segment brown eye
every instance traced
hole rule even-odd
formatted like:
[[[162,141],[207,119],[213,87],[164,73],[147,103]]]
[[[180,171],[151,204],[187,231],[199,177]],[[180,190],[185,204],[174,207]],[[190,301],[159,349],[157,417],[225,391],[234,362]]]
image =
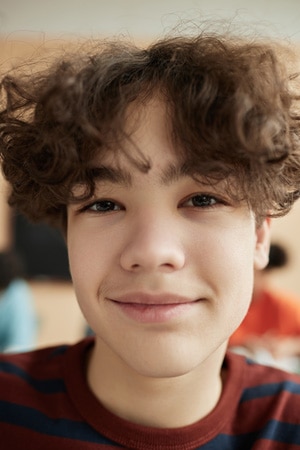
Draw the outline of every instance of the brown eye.
[[[100,200],[102,201],[97,201],[92,204],[87,208],[90,210],[100,212],[108,212],[113,211],[120,210],[120,209],[119,205],[112,201],[108,200]]]
[[[217,199],[214,197],[210,195],[204,194],[198,194],[200,195],[195,195],[191,197],[188,201],[188,203],[191,203],[191,206],[198,207],[209,207],[214,205],[218,203]]]

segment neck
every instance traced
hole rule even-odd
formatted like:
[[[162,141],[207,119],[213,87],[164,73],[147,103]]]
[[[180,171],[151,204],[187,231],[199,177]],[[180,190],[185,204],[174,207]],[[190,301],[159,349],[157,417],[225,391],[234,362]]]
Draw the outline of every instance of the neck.
[[[217,349],[214,353],[197,367],[184,375],[168,378],[157,378],[141,375],[124,364],[122,360],[116,358],[102,342],[96,342],[89,361],[87,374],[89,386],[102,404],[110,411],[120,417],[131,422],[145,426],[161,428],[177,428],[189,425],[203,418],[213,410],[219,400],[222,389],[222,377],[221,368],[226,348],[226,343]]]

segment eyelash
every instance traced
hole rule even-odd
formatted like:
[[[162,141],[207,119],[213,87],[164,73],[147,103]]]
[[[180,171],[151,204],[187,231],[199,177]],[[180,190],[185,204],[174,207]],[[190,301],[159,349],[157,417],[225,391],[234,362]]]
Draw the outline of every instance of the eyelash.
[[[218,197],[214,195],[203,193],[199,194],[195,194],[189,197],[180,204],[183,206],[196,199],[200,200],[202,204],[194,204],[190,205],[190,207],[206,209],[212,208],[218,205],[219,204],[225,204],[225,202]]]
[[[221,205],[225,205],[228,203],[216,196],[210,194],[203,193],[199,194],[195,194],[187,198],[178,205],[181,207],[187,206],[193,208],[209,209],[221,204]],[[105,214],[117,211],[124,210],[125,208],[117,202],[107,199],[103,199],[99,200],[96,200],[80,209],[79,212],[92,212],[100,214]],[[195,201],[195,199],[199,199],[201,204],[192,204],[188,206],[187,204],[192,201]],[[97,209],[97,205],[105,208],[101,210]]]
[[[116,202],[112,200],[105,199],[101,200],[97,200],[85,206],[78,211],[80,212],[84,212],[89,211],[101,214],[102,213],[103,214],[116,211],[116,209],[109,209],[110,206],[114,206],[112,207],[118,206],[118,210],[120,210],[125,209]],[[103,210],[93,209],[96,205],[100,205],[101,203],[103,207],[106,203],[107,208]]]

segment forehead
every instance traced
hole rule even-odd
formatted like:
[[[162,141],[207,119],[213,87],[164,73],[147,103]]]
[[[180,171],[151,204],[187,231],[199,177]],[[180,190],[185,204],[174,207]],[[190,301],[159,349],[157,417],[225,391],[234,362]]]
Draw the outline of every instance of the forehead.
[[[149,99],[146,103],[139,104],[135,102],[128,107],[124,120],[124,130],[129,139],[125,139],[124,145],[128,153],[133,155],[137,152],[141,152],[144,157],[150,162],[152,168],[157,161],[163,162],[168,160],[174,163],[178,158],[177,152],[175,151],[172,138],[172,123],[171,116],[168,112],[167,104],[157,96]]]
[[[183,173],[184,158],[175,149],[172,137],[171,124],[171,118],[168,112],[166,103],[157,97],[155,97],[142,104],[137,102],[132,103],[128,108],[124,119],[122,139],[114,142],[110,143],[109,148],[104,149],[96,155],[90,163],[90,168],[106,179],[127,183],[132,179],[132,175],[137,171],[147,174],[151,172],[161,172],[161,176],[165,180]]]
[[[128,186],[132,185],[133,177],[150,175],[147,179],[153,179],[161,184],[170,184],[180,178],[188,176],[195,178],[201,182],[205,182],[209,184],[218,182],[230,178],[232,182],[235,177],[232,172],[229,177],[224,173],[214,171],[216,160],[204,162],[201,157],[201,148],[199,143],[199,152],[196,165],[194,159],[187,155],[187,151],[181,146],[175,145],[172,132],[172,119],[168,103],[157,96],[149,99],[144,103],[134,102],[128,107],[124,121],[124,136],[122,140],[111,143],[109,147],[94,157],[89,166],[90,176],[95,181],[107,181]]]

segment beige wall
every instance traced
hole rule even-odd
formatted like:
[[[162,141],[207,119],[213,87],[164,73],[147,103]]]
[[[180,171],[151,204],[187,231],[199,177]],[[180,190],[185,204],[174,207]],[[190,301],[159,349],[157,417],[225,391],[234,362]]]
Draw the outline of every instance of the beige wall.
[[[279,270],[274,276],[276,280],[274,280],[279,286],[290,290],[298,294],[300,300],[300,199],[295,205],[293,210],[283,218],[273,219],[272,224],[272,236],[274,240],[283,244],[287,249],[290,256],[290,262],[286,269],[280,272]]]
[[[117,34],[128,34],[137,38],[142,39],[155,37],[164,31],[174,27],[180,19],[196,21],[203,18],[234,18],[234,22],[257,23],[259,32],[262,28],[265,32],[282,36],[289,36],[294,41],[300,38],[300,15],[299,0],[195,0],[96,0],[74,1],[67,0],[53,1],[29,0],[0,0],[0,33],[7,35],[14,33],[41,34],[45,33],[56,36],[64,34],[101,35],[109,36]]]

